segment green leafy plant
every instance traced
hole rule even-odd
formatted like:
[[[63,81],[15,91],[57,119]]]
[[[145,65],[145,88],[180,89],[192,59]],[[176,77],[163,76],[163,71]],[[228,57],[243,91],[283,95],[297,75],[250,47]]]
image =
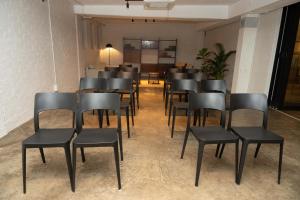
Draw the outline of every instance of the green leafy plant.
[[[236,51],[231,50],[233,51],[226,52],[223,45],[220,43],[216,43],[215,45],[217,50],[216,52],[210,51],[206,48],[204,48],[200,49],[197,55],[197,59],[202,61],[201,71],[206,74],[207,78],[211,78],[219,80],[224,79],[225,73],[225,72],[229,70],[227,68],[228,66],[227,61],[230,56],[236,53]]]

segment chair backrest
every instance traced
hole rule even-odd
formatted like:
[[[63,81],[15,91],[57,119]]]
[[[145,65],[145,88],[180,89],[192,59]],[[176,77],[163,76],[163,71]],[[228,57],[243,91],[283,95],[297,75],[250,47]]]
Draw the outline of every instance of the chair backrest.
[[[202,80],[201,83],[201,90],[204,92],[221,92],[225,94],[226,94],[227,91],[226,82],[225,80]]]
[[[99,71],[98,74],[98,78],[108,79],[113,78],[115,78],[117,73],[116,71]]]
[[[178,91],[197,92],[198,90],[197,82],[195,80],[189,79],[176,79],[174,80],[173,80],[171,88],[171,92]]]
[[[113,110],[117,114],[118,122],[118,129],[120,134],[121,132],[121,121],[120,102],[120,98],[119,94],[113,93],[82,93],[81,95],[80,93],[79,103],[78,110],[77,108],[76,126],[78,133],[80,133],[82,129],[82,113],[91,110]]]
[[[105,90],[106,88],[106,80],[103,78],[97,78],[85,77],[80,79],[80,84],[79,89],[80,91],[87,90],[97,91],[98,90]]]
[[[107,71],[113,71],[117,72],[121,69],[118,67],[105,67],[104,70]]]
[[[38,93],[35,95],[34,110],[34,123],[35,131],[37,132],[39,128],[39,113],[43,111],[49,110],[64,109],[71,111],[75,113],[76,112],[77,102],[77,95],[74,93]]]
[[[132,79],[124,78],[114,78],[107,80],[107,88],[108,90],[112,90],[129,91],[131,94],[133,89],[132,83]]]
[[[220,123],[222,127],[225,127],[226,118],[225,105],[225,97],[223,93],[190,93],[189,96],[189,113],[194,110],[203,109],[212,109],[216,110],[221,111],[221,123]]]
[[[198,82],[201,82],[202,81],[204,77],[203,78],[203,73],[199,72],[195,73],[188,73],[188,75],[187,75],[189,79],[192,79]]]
[[[231,126],[232,116],[232,112],[236,110],[245,109],[257,110],[263,112],[263,126],[266,130],[267,126],[268,116],[268,110],[267,97],[265,94],[259,93],[238,93],[234,94],[230,94],[230,101],[229,118],[228,125],[229,129]]]
[[[167,77],[167,81],[170,82],[171,82],[176,79],[187,79],[187,74],[185,73],[168,73]]]
[[[133,71],[131,72],[119,71],[116,76],[116,77],[120,78],[131,79],[136,82],[139,82],[139,76],[137,72],[133,72]]]

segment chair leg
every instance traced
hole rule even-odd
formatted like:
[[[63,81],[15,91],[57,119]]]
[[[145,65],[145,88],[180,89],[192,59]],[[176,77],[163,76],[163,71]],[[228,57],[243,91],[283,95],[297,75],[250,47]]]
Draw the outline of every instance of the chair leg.
[[[82,125],[84,125],[84,116],[82,112]]]
[[[203,117],[203,121],[202,126],[205,127],[206,122],[206,118],[208,114],[207,110],[205,109],[204,108]]]
[[[139,110],[139,88],[137,91],[137,107]]]
[[[110,126],[109,113],[109,112],[110,111],[106,110],[105,109],[106,115],[107,126]]]
[[[129,117],[129,107],[126,107],[126,118],[127,126],[128,138],[130,138],[130,130]]]
[[[219,159],[222,158],[223,152],[225,147],[225,143],[223,144],[222,145],[221,150],[219,155]]]
[[[119,135],[119,144],[121,157],[121,161],[123,161],[123,149],[122,136],[122,132],[119,132],[118,137]]]
[[[101,110],[97,110],[98,112],[98,119],[99,127],[102,128],[103,124],[103,112]]]
[[[171,134],[171,138],[173,138],[174,130],[175,123],[176,113],[176,107],[173,107],[173,112],[172,125]]]
[[[200,174],[201,167],[203,154],[204,146],[204,144],[199,142],[198,152],[198,156],[196,169],[196,173],[195,186],[198,186]]]
[[[80,147],[81,152],[82,162],[85,162],[86,161],[85,157],[84,148],[82,147]]]
[[[22,145],[22,167],[23,183],[23,192],[25,195],[26,191],[26,147],[25,149],[24,145]]]
[[[257,158],[257,156],[261,146],[261,143],[258,143],[256,149],[255,153],[254,158]]]
[[[77,153],[76,151],[77,149],[75,145],[73,143],[73,152],[72,159],[73,165],[72,178],[72,182],[71,187],[72,185],[72,191],[75,192],[75,185],[76,169],[76,153]]]
[[[170,122],[171,114],[172,110],[174,109],[173,106],[172,102],[170,102],[169,110],[168,119],[168,126],[170,126]]]
[[[238,165],[239,151],[239,141],[238,139],[236,143],[235,154],[235,181],[237,184],[239,169],[238,170]]]
[[[134,125],[134,112],[132,104],[130,104],[131,115],[132,125],[133,127]]]
[[[281,178],[281,174],[282,162],[283,152],[283,148],[284,142],[280,143],[279,161],[278,172],[278,184],[280,184]]]
[[[198,111],[194,111],[194,117],[193,126],[196,126],[198,115]]]
[[[46,163],[43,149],[41,146],[39,149],[43,163]]]
[[[163,90],[163,100],[165,100],[165,96],[166,86],[166,81],[164,81]]]
[[[198,125],[200,128],[201,124],[201,110],[199,110],[198,113],[198,119],[199,117]]]
[[[242,176],[244,165],[246,157],[248,145],[248,143],[244,141],[242,141],[242,149],[240,158],[239,169],[239,173],[238,177],[237,184],[240,184]]]
[[[136,113],[135,106],[136,108],[135,99],[136,101],[135,97],[135,93],[132,94],[132,98],[133,110],[134,115],[135,117]]]
[[[186,132],[185,136],[182,150],[181,155],[181,159],[183,159],[184,154],[186,145],[187,143],[188,138],[189,134],[189,130],[186,130]]]
[[[75,112],[73,112],[72,121],[72,128],[76,127],[75,126]]]
[[[221,143],[217,144],[216,152],[215,153],[215,157],[218,157],[220,145],[220,144]]]
[[[165,115],[167,115],[167,111],[169,98],[169,93],[167,88],[166,93],[165,106]]]
[[[68,169],[69,177],[71,186],[71,190],[73,188],[72,186],[73,182],[72,177],[73,176],[72,173],[71,155],[70,150],[70,144],[67,144],[64,148],[66,159]]]
[[[114,150],[115,162],[117,175],[118,183],[118,188],[120,191],[121,187],[121,183],[120,172],[119,155],[118,148],[118,144],[117,142],[114,146]]]

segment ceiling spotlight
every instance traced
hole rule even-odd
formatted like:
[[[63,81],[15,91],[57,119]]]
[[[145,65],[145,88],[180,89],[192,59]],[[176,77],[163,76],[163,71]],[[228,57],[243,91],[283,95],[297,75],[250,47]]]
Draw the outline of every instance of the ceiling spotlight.
[[[133,17],[131,21],[134,22],[134,21]]]
[[[145,19],[145,22],[147,22],[147,19]]]
[[[129,8],[129,2],[127,0],[126,5],[126,7]]]
[[[155,19],[153,19],[153,22],[155,22]]]

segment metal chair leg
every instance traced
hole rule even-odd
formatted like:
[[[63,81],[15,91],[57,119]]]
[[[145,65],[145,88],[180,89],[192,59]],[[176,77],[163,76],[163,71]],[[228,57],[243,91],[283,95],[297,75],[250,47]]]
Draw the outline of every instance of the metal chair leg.
[[[81,152],[82,162],[85,162],[86,158],[85,160],[84,148],[82,147],[80,147]]]
[[[23,183],[23,192],[25,195],[26,191],[26,147],[25,149],[24,145],[22,145],[22,167]]]
[[[280,143],[279,161],[278,172],[278,184],[280,184],[281,178],[281,174],[282,162],[283,152],[283,148],[284,142]]]
[[[170,102],[169,110],[168,119],[168,126],[170,126],[170,121],[172,109],[175,109],[173,108],[173,104],[174,103]]]
[[[175,123],[176,113],[176,107],[173,107],[173,112],[172,125],[171,134],[171,138],[173,138],[174,130]]]
[[[261,143],[258,143],[256,149],[255,153],[254,158],[257,158],[257,156],[261,146]]]
[[[110,126],[109,113],[109,112],[110,111],[106,110],[105,109],[106,115],[107,126]]]
[[[165,99],[166,97],[165,102],[165,115],[167,115],[167,111],[169,98],[169,93],[167,88],[166,91],[166,95]]]
[[[219,159],[222,157],[225,146],[225,142],[224,144],[222,144],[221,150],[219,155]]]
[[[70,182],[71,188],[72,190],[73,186],[72,188],[73,181],[72,178],[73,180],[72,175],[73,177],[72,172],[72,166],[71,161],[72,163],[71,159],[70,146],[68,143],[64,148],[66,159],[68,170]]]
[[[238,178],[239,169],[238,167],[239,153],[239,140],[237,140],[235,150],[235,181],[237,184]]]
[[[218,157],[220,145],[220,144],[221,143],[217,144],[216,152],[215,153],[215,157]]]
[[[129,117],[129,107],[126,107],[126,118],[127,126],[128,138],[130,138],[130,130]]]
[[[43,163],[46,163],[43,149],[41,146],[39,149]]]
[[[103,112],[101,110],[97,110],[98,112],[98,119],[99,127],[102,128],[103,124]]]
[[[114,153],[115,161],[117,176],[118,184],[118,188],[120,191],[121,187],[121,183],[120,172],[119,155],[118,148],[118,144],[117,142],[114,146]]]
[[[131,115],[132,125],[133,127],[134,125],[134,112],[132,104],[130,104]]]
[[[189,134],[189,130],[186,130],[186,132],[185,136],[182,150],[181,155],[181,159],[183,159],[184,154],[186,145],[187,143],[188,138]]]
[[[73,165],[72,178],[72,186],[71,184],[72,188],[72,191],[75,192],[75,185],[76,169],[76,153],[77,153],[76,151],[77,149],[75,145],[73,143],[73,150],[72,161]]]
[[[200,142],[199,143],[198,152],[198,156],[196,169],[196,173],[195,186],[198,186],[200,174],[201,167],[203,154],[204,146],[204,144]]]
[[[240,184],[242,176],[244,165],[246,157],[248,145],[248,143],[244,141],[242,141],[242,149],[240,158],[239,169],[239,173],[238,177],[237,184]]]
[[[122,132],[119,132],[118,137],[119,135],[119,142],[120,152],[121,156],[119,157],[121,157],[121,161],[123,161],[123,149],[122,136]]]

